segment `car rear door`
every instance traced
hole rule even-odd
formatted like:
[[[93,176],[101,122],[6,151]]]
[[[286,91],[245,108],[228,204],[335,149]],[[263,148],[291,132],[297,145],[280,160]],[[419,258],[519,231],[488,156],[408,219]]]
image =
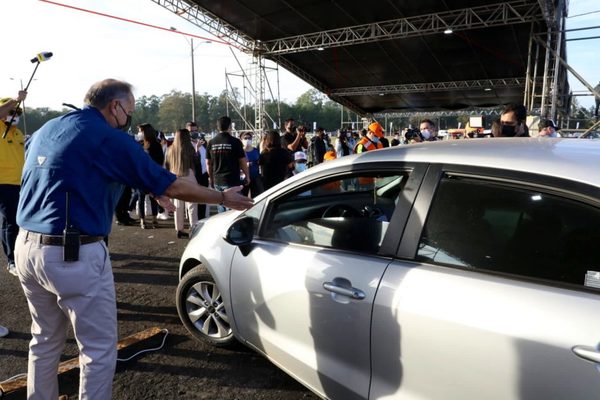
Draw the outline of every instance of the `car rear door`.
[[[385,170],[340,171],[338,177],[301,183],[300,188],[271,199],[261,225],[259,238],[255,239],[248,254],[237,251],[232,261],[231,288],[232,307],[238,335],[312,390],[327,398],[344,399],[367,399],[370,380],[370,333],[372,306],[382,276],[391,259],[386,253],[395,250],[425,167],[420,165],[416,170],[405,166],[389,167]],[[360,216],[352,213],[364,206]]]
[[[508,176],[499,171],[440,166],[437,171],[430,169],[406,228],[407,232],[398,252],[399,259],[390,264],[382,280],[374,304],[372,345],[373,375],[370,398],[435,399],[596,399],[600,390],[599,362],[600,320],[597,316],[600,307],[600,253],[598,249],[600,218],[598,189],[562,180],[515,173]]]

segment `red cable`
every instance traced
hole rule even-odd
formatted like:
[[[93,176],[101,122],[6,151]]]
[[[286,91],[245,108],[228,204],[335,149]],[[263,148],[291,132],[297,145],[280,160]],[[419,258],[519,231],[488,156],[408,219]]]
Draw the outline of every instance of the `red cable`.
[[[188,36],[213,42],[227,45],[235,47],[240,49],[238,46],[222,40],[217,40],[204,37],[188,33],[178,31],[154,25],[120,17],[99,12],[81,8],[48,0],[38,0],[46,3],[59,6],[93,14],[110,18],[116,19],[122,21],[136,24],[156,29],[167,31],[171,33],[176,33],[182,35]]]

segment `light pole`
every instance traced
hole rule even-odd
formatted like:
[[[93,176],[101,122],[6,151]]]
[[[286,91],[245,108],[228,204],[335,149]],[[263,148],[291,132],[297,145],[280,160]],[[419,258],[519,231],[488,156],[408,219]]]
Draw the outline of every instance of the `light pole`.
[[[184,37],[190,46],[191,66],[192,90],[192,94],[191,98],[192,104],[192,121],[196,122],[196,117],[195,96],[196,93],[195,88],[195,78],[194,55],[195,50],[193,38],[188,39],[185,35]],[[211,43],[211,41],[206,41],[198,42],[197,46],[204,43]],[[174,27],[169,27],[173,32],[178,30]]]

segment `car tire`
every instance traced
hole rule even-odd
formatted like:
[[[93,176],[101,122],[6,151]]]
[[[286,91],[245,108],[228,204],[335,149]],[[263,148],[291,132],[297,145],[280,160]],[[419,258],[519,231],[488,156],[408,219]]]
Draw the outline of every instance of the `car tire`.
[[[224,305],[220,290],[217,286],[212,276],[202,266],[197,266],[184,275],[177,288],[176,295],[176,305],[179,316],[183,324],[195,339],[221,347],[229,346],[236,342]]]

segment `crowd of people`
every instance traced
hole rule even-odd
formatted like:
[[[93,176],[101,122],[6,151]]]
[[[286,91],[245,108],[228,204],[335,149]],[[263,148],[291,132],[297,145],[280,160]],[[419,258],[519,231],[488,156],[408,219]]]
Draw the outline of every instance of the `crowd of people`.
[[[135,140],[122,132],[129,130],[135,105],[131,84],[107,78],[91,86],[85,97],[85,107],[49,121],[32,136],[27,144],[16,124],[22,111],[17,105],[27,96],[22,90],[15,98],[0,99],[0,197],[1,240],[10,273],[18,277],[28,302],[32,323],[28,370],[28,399],[56,399],[58,395],[57,369],[68,325],[72,326],[80,352],[80,399],[110,399],[116,360],[117,325],[114,283],[106,239],[115,216],[118,224],[138,224],[143,229],[158,228],[158,219],[173,219],[177,238],[189,237],[184,227],[186,218],[190,227],[199,219],[209,215],[208,204],[215,204],[219,213],[231,208],[241,210],[252,206],[254,197],[294,175],[316,165],[338,158],[398,145],[439,140],[435,124],[429,119],[422,120],[417,128],[394,133],[390,143],[379,122],[373,122],[360,132],[341,129],[333,136],[318,127],[310,139],[305,125],[288,118],[283,132],[269,131],[258,136],[244,131],[238,138],[232,131],[232,120],[225,115],[216,121],[217,134],[209,141],[192,120],[176,131],[172,143],[147,122],[138,125]],[[493,137],[529,136],[523,106],[508,106],[492,126]],[[550,119],[540,122],[540,136],[556,137],[558,128]],[[7,328],[0,326],[0,338],[10,333]]]
[[[223,116],[217,123],[218,134],[210,141],[199,131],[195,122],[188,122],[185,129],[177,130],[172,144],[149,124],[139,124],[136,139],[153,160],[178,176],[204,186],[222,190],[239,185],[243,186],[242,194],[253,198],[286,179],[306,169],[332,159],[393,146],[441,140],[435,123],[430,119],[421,120],[418,127],[393,132],[389,141],[383,127],[377,122],[373,122],[360,132],[342,128],[330,136],[322,127],[317,127],[311,137],[308,136],[306,126],[291,118],[285,121],[283,132],[269,131],[259,135],[244,130],[237,137],[231,128],[231,119]],[[172,218],[148,194],[141,191],[125,190],[121,204],[127,207],[126,212],[116,211],[117,223],[127,225],[139,223],[131,217],[137,211],[141,228],[145,229],[157,227],[157,219],[166,220]],[[526,109],[520,105],[507,105],[498,120],[493,122],[490,137],[530,136],[526,122]],[[174,215],[177,238],[188,238],[184,225],[186,218],[191,228],[196,221],[209,215],[206,205],[175,200],[177,210]],[[539,136],[556,137],[558,129],[552,120],[541,120],[539,127]],[[475,130],[467,129],[464,138],[484,137]],[[146,207],[152,214],[152,219],[146,218]],[[225,207],[217,205],[217,212],[225,211]]]

